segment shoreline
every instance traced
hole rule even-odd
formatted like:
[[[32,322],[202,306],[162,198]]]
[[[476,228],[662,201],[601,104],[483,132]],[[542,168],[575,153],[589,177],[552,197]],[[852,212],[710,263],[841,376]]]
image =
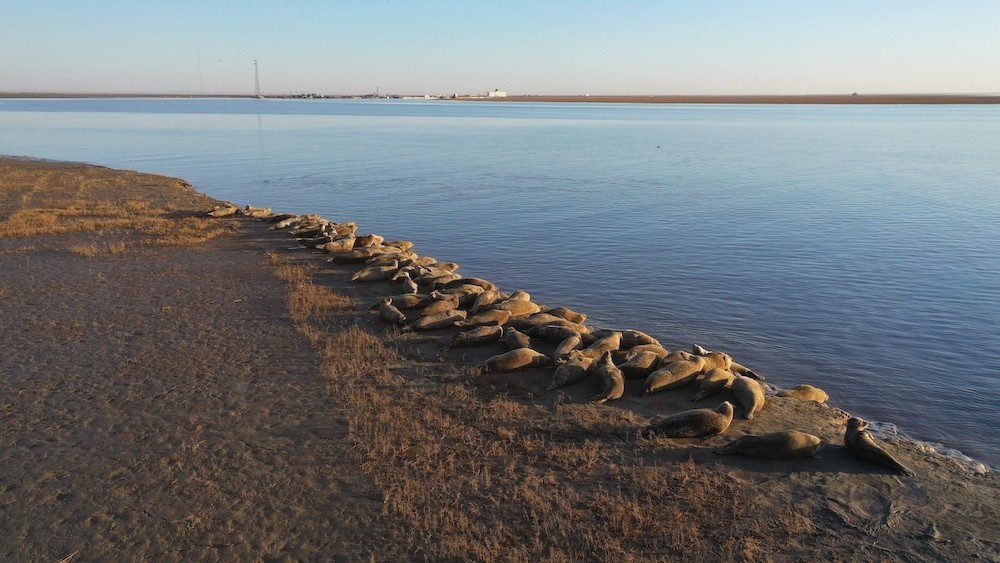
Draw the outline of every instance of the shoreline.
[[[130,193],[133,212],[159,217],[137,202],[170,209],[178,225],[225,226],[216,238],[177,248],[155,243],[173,232],[133,225],[128,213],[117,228],[102,215],[93,231],[0,238],[6,355],[0,459],[32,487],[25,489],[6,476],[0,484],[0,518],[25,531],[0,542],[0,553],[59,559],[78,549],[85,560],[122,554],[112,531],[122,527],[133,536],[129,554],[155,558],[174,546],[186,558],[220,554],[238,558],[284,551],[294,558],[311,558],[351,544],[356,556],[496,556],[485,538],[499,538],[500,554],[527,531],[569,520],[567,527],[516,554],[573,553],[600,537],[608,556],[643,545],[634,558],[679,557],[668,544],[643,544],[653,521],[633,522],[627,514],[645,513],[675,528],[684,521],[686,538],[663,538],[718,559],[744,552],[760,558],[827,555],[952,560],[1000,555],[1000,533],[988,527],[1000,510],[996,473],[972,476],[954,462],[913,443],[890,440],[887,445],[919,473],[907,479],[854,459],[843,450],[840,409],[771,396],[755,420],[735,420],[725,435],[694,441],[636,438],[647,417],[693,407],[689,390],[591,405],[591,382],[545,392],[552,369],[533,369],[515,374],[476,374],[470,368],[502,350],[500,343],[459,350],[442,347],[455,330],[402,333],[366,311],[373,301],[396,290],[393,281],[351,282],[361,265],[326,263],[327,253],[294,246],[289,235],[246,217],[194,221],[212,200],[179,180],[71,163],[0,158],[7,171],[0,228],[26,207],[60,208],[59,197],[72,196],[88,211],[100,192],[115,201]],[[816,432],[826,444],[819,458],[769,461],[716,455],[713,449],[744,433],[780,430],[791,424]],[[639,498],[606,496],[668,483],[675,471],[694,472],[693,482],[709,483],[703,499],[685,506],[696,487]],[[432,546],[421,532],[434,521],[444,533],[464,533],[470,543]],[[359,329],[372,337],[353,349],[343,340]],[[70,522],[50,552],[52,521]],[[717,535],[719,513],[733,512],[727,532]],[[661,518],[674,505],[687,507],[682,520]],[[338,525],[337,510],[349,510],[354,527]],[[621,528],[595,517],[615,508],[608,522],[632,522]],[[325,453],[330,456],[288,465],[286,461]],[[344,295],[319,307],[316,295]],[[768,498],[741,494],[767,486]],[[336,463],[336,484],[321,468]],[[241,491],[255,491],[252,502],[238,500]],[[883,549],[868,547],[876,530]],[[114,509],[130,516],[113,525],[114,519]],[[138,461],[120,467],[110,457]],[[35,190],[23,188],[40,173]],[[89,498],[93,485],[106,494]],[[271,495],[265,483],[281,485]]]
[[[780,95],[518,95],[492,98],[484,96],[463,95],[454,97],[431,97],[445,101],[564,103],[672,104],[683,105],[692,104],[775,105],[1000,105],[1000,94],[828,94]],[[240,94],[147,94],[0,92],[0,99],[111,99],[122,98],[189,99],[238,98],[255,99],[255,96]],[[368,95],[324,95],[315,99],[396,99],[383,97],[378,98]],[[263,100],[303,99],[301,95],[264,95]],[[422,99],[422,96],[402,96]]]

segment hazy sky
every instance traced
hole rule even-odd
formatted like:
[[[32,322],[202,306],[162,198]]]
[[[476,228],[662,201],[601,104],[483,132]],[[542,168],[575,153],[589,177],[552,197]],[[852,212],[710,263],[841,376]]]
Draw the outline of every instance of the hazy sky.
[[[499,89],[515,94],[719,94],[900,93],[1000,93],[1000,0],[734,0],[638,1],[468,0],[244,1],[202,0],[138,1],[0,0],[0,92],[254,93],[253,60],[259,60],[261,89],[266,94],[302,93],[349,94],[379,91],[384,94],[464,94]]]

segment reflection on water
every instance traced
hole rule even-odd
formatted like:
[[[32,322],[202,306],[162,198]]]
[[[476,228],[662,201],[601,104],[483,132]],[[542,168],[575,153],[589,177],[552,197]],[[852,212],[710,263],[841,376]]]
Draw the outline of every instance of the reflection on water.
[[[596,324],[646,329],[674,348],[696,342],[729,352],[779,385],[810,383],[828,390],[833,403],[863,417],[895,422],[904,433],[953,446],[1000,466],[1000,439],[987,430],[1000,425],[1000,342],[994,325],[1000,317],[1000,109],[994,107],[682,106],[211,100],[0,101],[0,153],[92,162],[184,177],[212,196],[290,211],[319,212],[333,219],[358,221],[362,230],[414,240],[422,252],[461,263],[464,273],[490,278],[506,289],[526,288],[541,301],[586,310]],[[957,408],[976,417],[953,416]]]

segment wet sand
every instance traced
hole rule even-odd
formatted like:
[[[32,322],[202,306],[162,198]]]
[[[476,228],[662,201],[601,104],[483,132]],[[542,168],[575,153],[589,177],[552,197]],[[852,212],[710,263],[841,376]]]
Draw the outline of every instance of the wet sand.
[[[301,247],[289,235],[250,218],[198,219],[215,202],[177,179],[68,163],[0,158],[0,559],[17,561],[232,560],[618,559],[971,561],[1000,559],[1000,482],[994,472],[980,473],[911,442],[886,440],[885,447],[917,473],[908,478],[856,459],[843,448],[845,411],[828,406],[771,396],[754,420],[736,419],[724,435],[694,440],[637,437],[652,416],[734,400],[731,391],[694,405],[691,387],[637,398],[642,381],[629,381],[624,398],[602,406],[587,403],[599,388],[593,380],[547,392],[551,367],[509,374],[482,374],[471,367],[506,349],[499,343],[449,351],[444,345],[458,329],[406,334],[384,324],[367,307],[381,296],[399,293],[395,282],[352,283],[356,265],[326,263],[327,254]],[[826,443],[815,459],[773,460],[716,455],[714,449],[739,436],[791,428],[814,433]],[[161,222],[206,233],[205,240],[172,237]],[[115,222],[111,207],[142,215],[146,221]],[[671,349],[690,346],[660,337]],[[89,221],[63,231],[54,226]]]

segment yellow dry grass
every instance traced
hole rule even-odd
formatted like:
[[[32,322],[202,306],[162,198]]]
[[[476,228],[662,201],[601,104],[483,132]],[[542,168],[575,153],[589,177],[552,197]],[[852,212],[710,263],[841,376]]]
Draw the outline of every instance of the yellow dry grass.
[[[236,222],[222,222],[199,216],[196,210],[178,208],[171,204],[155,205],[150,201],[150,194],[162,193],[164,189],[175,191],[172,195],[190,193],[192,188],[182,181],[125,171],[110,176],[104,169],[79,165],[56,164],[45,167],[15,160],[0,162],[0,240],[84,233],[96,238],[115,239],[109,242],[98,240],[88,243],[74,243],[71,252],[87,256],[120,253],[133,246],[144,245],[186,246],[198,244],[238,229]]]
[[[195,217],[173,218],[168,210],[152,208],[144,202],[128,202],[120,205],[112,204],[73,206],[62,208],[34,208],[15,211],[0,223],[0,239],[23,238],[71,233],[88,232],[98,234],[122,234],[128,237],[118,242],[125,246],[124,240],[129,240],[132,244],[182,246],[197,244],[233,231],[236,224]],[[77,249],[77,253],[94,255],[103,252]]]

